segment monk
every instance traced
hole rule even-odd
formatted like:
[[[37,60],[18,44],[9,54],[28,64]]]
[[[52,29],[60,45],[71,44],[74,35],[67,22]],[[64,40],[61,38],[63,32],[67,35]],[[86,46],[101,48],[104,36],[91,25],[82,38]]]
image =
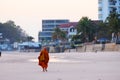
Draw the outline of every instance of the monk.
[[[38,65],[42,67],[44,73],[46,71],[47,72],[48,65],[49,59],[49,55],[47,50],[45,46],[42,51],[41,49],[40,55],[38,57],[39,62]]]

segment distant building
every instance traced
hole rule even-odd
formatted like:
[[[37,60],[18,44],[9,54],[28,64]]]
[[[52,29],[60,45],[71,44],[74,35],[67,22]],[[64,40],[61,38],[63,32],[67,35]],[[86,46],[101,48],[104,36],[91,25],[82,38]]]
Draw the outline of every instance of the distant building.
[[[55,28],[61,25],[62,24],[67,23],[70,21],[67,19],[52,19],[54,20],[51,19],[49,20],[42,20],[42,32],[39,32],[39,42],[43,41],[47,41],[48,42],[52,40],[52,33],[53,33]]]
[[[10,44],[10,40],[6,38],[3,38],[3,34],[1,32],[0,34],[0,50],[10,50],[11,49]]]
[[[105,20],[112,11],[116,10],[117,13],[120,14],[120,0],[98,0],[98,16],[99,20],[101,20],[105,21]]]
[[[68,41],[71,41],[71,38],[75,35],[77,34],[77,29],[75,27],[77,26],[78,22],[70,22],[68,23],[62,24],[58,27],[63,31],[65,31],[67,35]]]
[[[41,50],[41,43],[30,41],[29,42],[25,42],[19,43],[17,45],[19,51],[29,51],[27,52],[36,51],[34,52],[39,51]]]

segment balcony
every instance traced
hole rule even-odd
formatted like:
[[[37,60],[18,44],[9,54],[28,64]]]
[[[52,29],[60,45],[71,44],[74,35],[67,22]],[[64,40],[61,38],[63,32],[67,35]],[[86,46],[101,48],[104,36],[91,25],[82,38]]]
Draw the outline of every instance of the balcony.
[[[110,7],[109,10],[111,12],[109,13],[114,12],[118,9],[115,7]]]
[[[115,0],[109,0],[109,5],[114,6],[116,5],[117,1]]]
[[[102,4],[102,0],[98,0],[98,4]]]

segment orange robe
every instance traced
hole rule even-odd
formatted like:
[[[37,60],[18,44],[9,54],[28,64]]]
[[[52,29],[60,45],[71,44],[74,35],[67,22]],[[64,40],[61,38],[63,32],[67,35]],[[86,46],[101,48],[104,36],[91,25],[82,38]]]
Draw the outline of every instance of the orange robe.
[[[47,69],[49,60],[49,55],[47,50],[46,49],[45,47],[40,53],[40,56],[38,57],[39,63],[38,62],[39,66],[41,66],[43,68]],[[41,60],[41,56],[44,55],[44,60]]]

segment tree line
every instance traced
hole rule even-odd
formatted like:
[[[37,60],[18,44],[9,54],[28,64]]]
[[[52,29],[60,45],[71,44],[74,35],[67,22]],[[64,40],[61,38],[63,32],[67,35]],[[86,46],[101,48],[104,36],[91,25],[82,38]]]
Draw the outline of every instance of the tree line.
[[[0,23],[0,33],[2,33],[2,39],[8,39],[10,42],[11,43],[15,42],[28,41],[28,34],[26,34],[26,33],[23,29],[22,30],[20,26],[15,24],[14,21],[8,20],[10,21],[8,21],[4,23]]]
[[[98,39],[103,37],[109,39],[110,41],[112,37],[116,38],[116,40],[120,39],[120,16],[119,14],[115,12],[111,12],[108,17],[107,17],[105,21],[99,21],[97,22],[93,21],[87,17],[82,17],[78,22],[77,26],[74,27],[77,29],[77,34],[72,37],[72,41],[81,40],[83,42],[90,42],[94,40],[96,38]],[[57,29],[56,27],[52,37],[54,39],[58,39],[63,40],[67,39],[65,32],[61,30],[57,27]],[[112,35],[113,34],[115,35]]]

